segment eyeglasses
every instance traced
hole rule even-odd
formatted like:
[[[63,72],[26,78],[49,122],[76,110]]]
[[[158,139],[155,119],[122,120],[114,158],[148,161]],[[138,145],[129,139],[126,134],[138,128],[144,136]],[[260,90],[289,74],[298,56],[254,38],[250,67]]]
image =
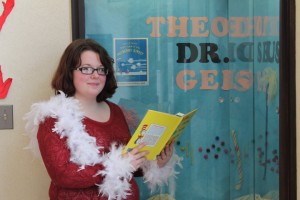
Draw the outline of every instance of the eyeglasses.
[[[102,67],[98,68],[88,67],[81,67],[74,69],[77,70],[81,72],[81,73],[86,75],[90,75],[94,73],[94,71],[96,71],[98,75],[106,75],[108,74],[108,70],[106,68]]]

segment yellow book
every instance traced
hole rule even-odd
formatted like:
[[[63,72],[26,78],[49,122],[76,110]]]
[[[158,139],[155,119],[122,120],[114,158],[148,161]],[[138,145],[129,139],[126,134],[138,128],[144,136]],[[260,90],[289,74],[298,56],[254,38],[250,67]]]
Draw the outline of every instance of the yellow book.
[[[130,151],[137,146],[142,143],[146,143],[146,146],[141,151],[148,150],[149,154],[146,156],[148,160],[154,160],[156,157],[162,150],[168,142],[168,141],[177,140],[182,133],[189,122],[196,112],[198,110],[196,109],[186,114],[178,113],[174,115],[172,114],[151,110],[148,110],[141,122],[123,151],[123,153]]]

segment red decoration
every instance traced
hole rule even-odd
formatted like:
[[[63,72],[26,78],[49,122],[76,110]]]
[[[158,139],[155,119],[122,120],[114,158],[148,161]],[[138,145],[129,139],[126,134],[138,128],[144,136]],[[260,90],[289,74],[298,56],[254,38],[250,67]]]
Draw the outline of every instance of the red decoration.
[[[5,82],[3,82],[3,78],[2,74],[1,65],[0,66],[0,99],[2,99],[6,98],[8,91],[12,82],[12,78],[8,78]]]
[[[0,32],[2,28],[2,27],[5,22],[6,19],[12,10],[14,6],[14,0],[7,0],[6,2],[2,2],[4,8],[2,13],[0,17]]]

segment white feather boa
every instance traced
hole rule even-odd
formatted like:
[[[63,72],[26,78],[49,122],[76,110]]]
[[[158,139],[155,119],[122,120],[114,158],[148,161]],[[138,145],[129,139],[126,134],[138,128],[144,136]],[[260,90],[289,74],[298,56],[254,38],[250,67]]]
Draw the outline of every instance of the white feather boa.
[[[105,196],[110,197],[109,199],[118,199],[116,200],[126,199],[126,195],[130,195],[130,185],[128,181],[132,179],[134,168],[130,164],[131,158],[130,156],[126,158],[122,157],[121,153],[124,147],[125,146],[117,147],[113,144],[110,149],[109,153],[104,155],[104,160],[102,164],[104,165],[105,169],[101,171],[97,171],[99,172],[95,175],[101,175],[105,177],[103,182],[99,186],[99,193],[101,193]],[[114,188],[113,190],[110,188]]]
[[[106,168],[100,171],[94,176],[101,175],[104,177],[103,183],[99,184],[99,192],[108,197],[109,200],[116,199],[126,199],[126,196],[130,195],[130,184],[129,182],[132,177],[133,168],[130,163],[131,157],[126,158],[122,157],[122,150],[124,146],[115,147],[117,146],[114,142],[111,146],[108,154],[101,155],[99,150],[102,146],[97,146],[95,138],[91,136],[85,131],[85,127],[82,122],[84,115],[80,109],[80,105],[79,101],[72,97],[66,97],[64,93],[60,91],[60,94],[52,97],[49,101],[41,102],[33,104],[30,111],[23,117],[27,122],[25,128],[26,134],[30,139],[30,143],[26,148],[31,150],[35,156],[39,158],[41,157],[38,144],[37,135],[39,124],[44,121],[46,117],[56,118],[57,120],[52,132],[58,134],[62,138],[66,137],[71,156],[70,161],[79,165],[79,169],[83,169],[88,165],[92,166],[96,164],[101,164]],[[156,161],[149,161],[145,162],[142,168],[144,173],[144,180],[145,180],[152,192],[157,186],[161,186],[171,180],[170,177],[176,177],[175,165],[179,165],[181,168],[181,158],[174,154],[168,164],[162,168],[158,168]]]
[[[175,193],[175,184],[174,180],[179,172],[175,171],[175,168],[177,164],[180,168],[184,168],[183,167],[181,163],[183,159],[184,158],[180,157],[174,152],[171,158],[171,159],[164,167],[160,168],[158,166],[156,160],[152,161],[146,161],[142,167],[142,169],[144,173],[144,181],[148,186],[148,188],[152,191],[150,192],[154,192],[157,187],[161,187],[165,184],[169,185],[169,193],[173,196]]]
[[[40,155],[37,138],[37,131],[40,123],[44,121],[47,116],[58,119],[52,131],[57,134],[62,138],[67,137],[67,144],[70,150],[71,155],[70,160],[74,163],[78,164],[82,169],[86,165],[94,165],[101,162],[101,157],[99,153],[99,149],[102,148],[96,145],[96,139],[88,135],[85,131],[84,125],[81,122],[84,116],[80,109],[79,101],[74,98],[66,98],[65,94],[61,93],[60,95],[57,95],[51,98],[49,101],[45,102],[36,103],[31,106],[31,111],[25,115],[24,119],[27,121],[25,128],[27,134],[30,138],[30,144],[26,147],[33,151],[34,155],[40,157]]]

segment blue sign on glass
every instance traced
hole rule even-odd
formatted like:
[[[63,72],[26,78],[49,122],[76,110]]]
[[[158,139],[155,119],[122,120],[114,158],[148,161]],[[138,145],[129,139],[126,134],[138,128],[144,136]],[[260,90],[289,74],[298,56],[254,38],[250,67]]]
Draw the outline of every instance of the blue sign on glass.
[[[148,55],[147,46],[147,38],[114,38],[114,49],[115,69],[117,81],[119,86],[148,85],[148,62],[147,53]]]

